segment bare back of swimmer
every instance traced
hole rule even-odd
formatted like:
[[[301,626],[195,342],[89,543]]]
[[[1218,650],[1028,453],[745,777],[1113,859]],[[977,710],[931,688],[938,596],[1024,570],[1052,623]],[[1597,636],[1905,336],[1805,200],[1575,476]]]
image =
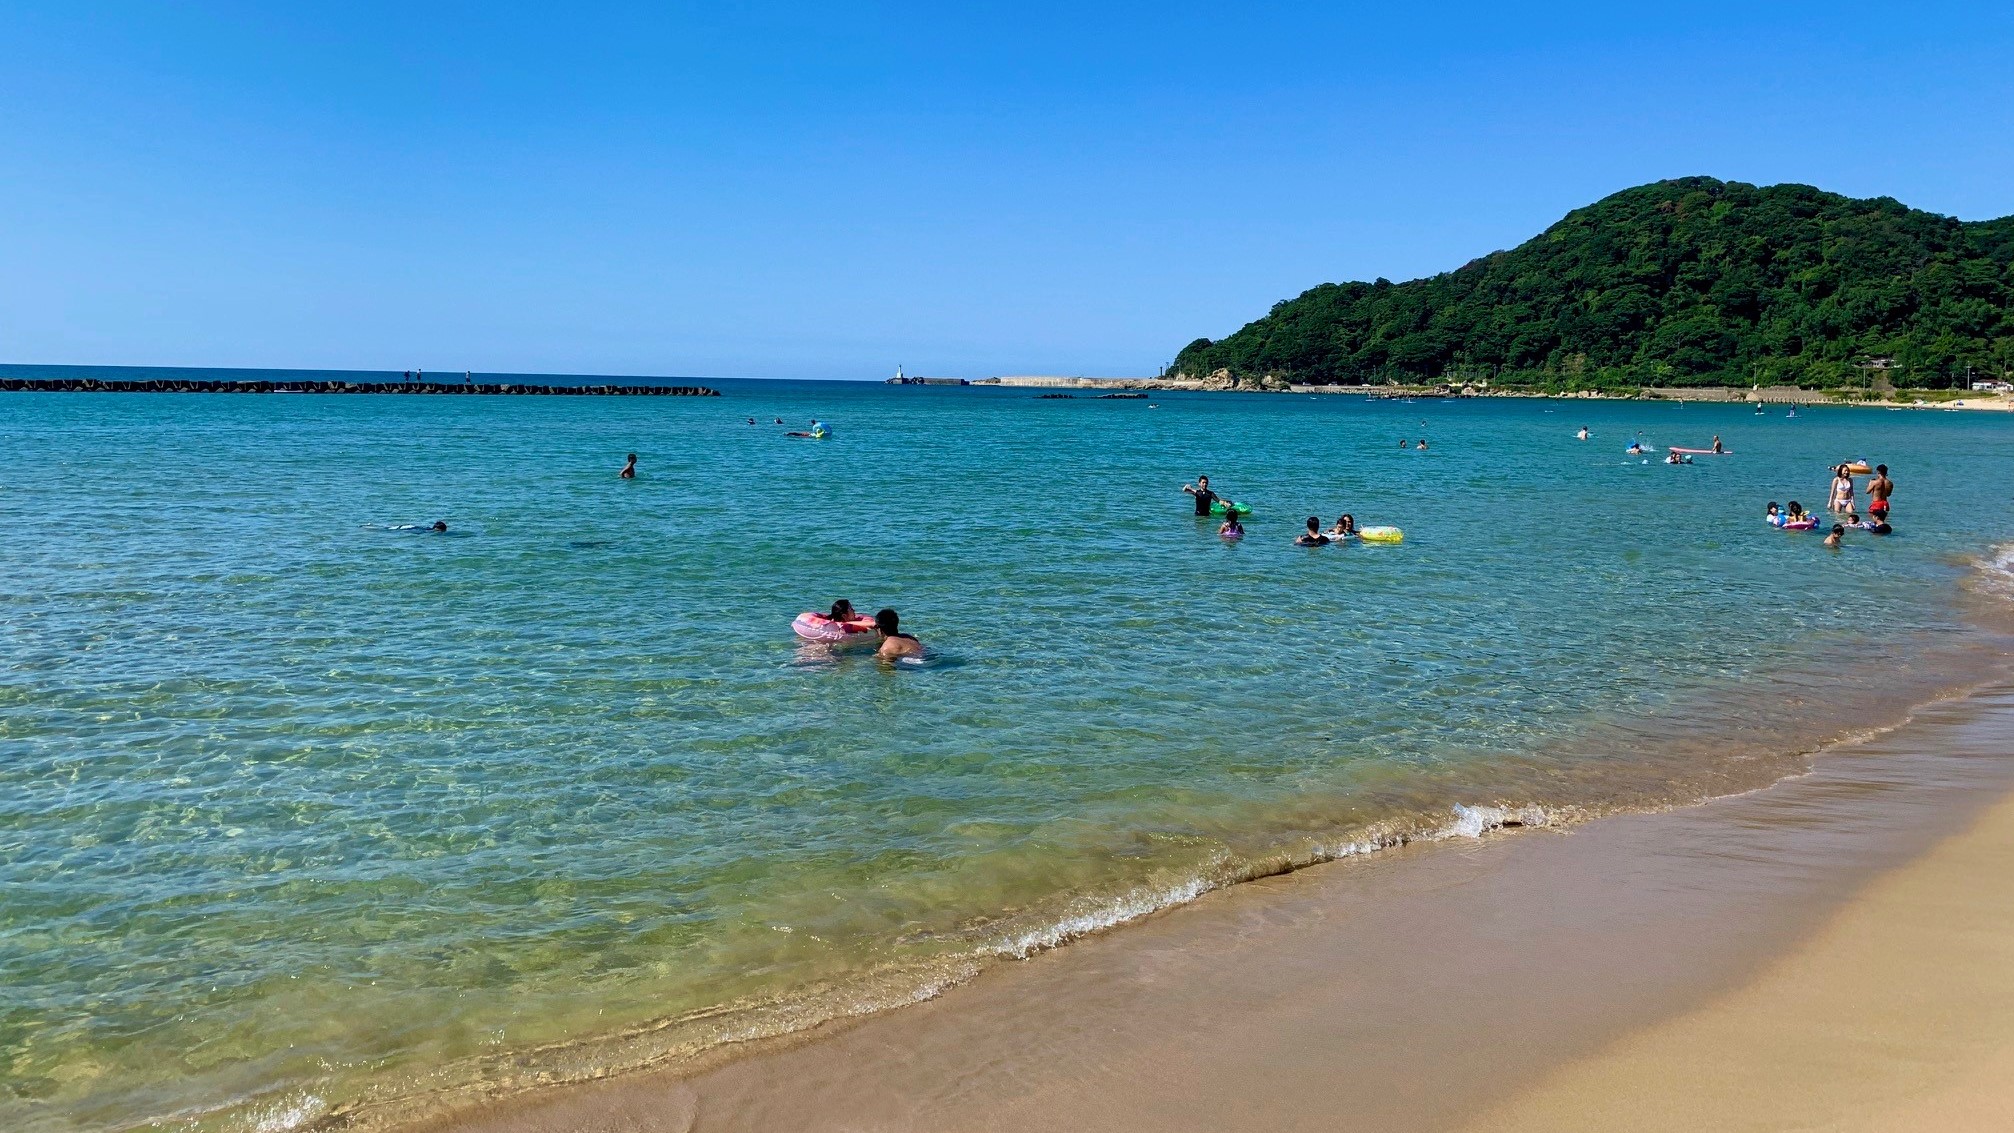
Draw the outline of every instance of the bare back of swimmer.
[[[912,635],[901,632],[899,628],[899,616],[893,608],[883,608],[875,616],[876,629],[883,635],[883,641],[877,652],[878,657],[891,660],[907,657],[920,657],[923,653],[923,648],[917,638]]]

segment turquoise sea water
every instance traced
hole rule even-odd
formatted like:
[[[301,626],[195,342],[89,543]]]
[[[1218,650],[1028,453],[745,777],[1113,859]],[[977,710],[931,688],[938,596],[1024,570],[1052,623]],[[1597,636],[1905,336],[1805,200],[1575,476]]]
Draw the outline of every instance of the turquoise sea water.
[[[481,1092],[594,1073],[924,996],[981,968],[1249,876],[1411,837],[1669,802],[1768,780],[1801,752],[1913,691],[1963,678],[1977,563],[2009,536],[2014,420],[1999,414],[1810,410],[1521,400],[1397,403],[1336,396],[1166,395],[1150,401],[1037,400],[1031,391],[721,381],[722,399],[0,394],[0,1127],[30,1131],[169,1125],[274,1130],[339,1114],[384,1121]],[[1832,462],[1862,455],[1894,468],[1896,537],[1851,536],[1840,553],[1760,522],[1767,500],[1822,504]],[[790,617],[838,598],[897,607],[934,654],[926,666],[892,666],[795,642]],[[1200,471],[1255,510],[1242,544],[1223,544],[1178,489]],[[1306,515],[1404,528],[1403,546],[1290,547]],[[1735,455],[1672,469],[1621,454],[1638,429],[1655,445],[1725,442]],[[782,437],[815,414],[837,429],[822,443]],[[635,482],[613,476],[628,450],[642,456]],[[441,518],[445,537],[389,530]]]

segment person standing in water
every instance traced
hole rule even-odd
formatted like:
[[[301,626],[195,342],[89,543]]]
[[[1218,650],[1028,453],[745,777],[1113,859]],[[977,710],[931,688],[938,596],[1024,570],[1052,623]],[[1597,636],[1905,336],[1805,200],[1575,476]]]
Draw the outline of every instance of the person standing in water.
[[[1590,431],[1587,426],[1583,425],[1579,430],[1577,434],[1577,439],[1583,441],[1589,440],[1590,435]]]
[[[1835,467],[1835,474],[1830,490],[1828,510],[1835,512],[1849,512],[1854,510],[1854,483],[1847,466],[1843,464]]]
[[[1330,540],[1320,532],[1320,519],[1315,516],[1309,516],[1305,522],[1306,531],[1294,540],[1295,546],[1312,547],[1329,545]]]
[[[882,645],[877,649],[877,657],[893,660],[905,657],[920,657],[924,651],[919,641],[915,636],[899,631],[899,614],[893,608],[883,608],[877,612],[874,619],[876,627],[883,637]]]
[[[1875,466],[1875,478],[1869,481],[1867,488],[1871,501],[1869,508],[1870,517],[1879,520],[1886,520],[1890,507],[1890,497],[1894,489],[1894,485],[1888,474],[1888,467],[1884,464]]]
[[[1724,452],[1723,444],[1720,435],[1714,435],[1711,442],[1711,449],[1713,453],[1720,454]]]
[[[619,478],[626,479],[636,479],[636,467],[638,455],[632,452],[627,455],[626,463],[618,474]]]
[[[1212,506],[1220,497],[1211,490],[1208,476],[1199,474],[1194,485],[1185,484],[1182,490],[1194,497],[1195,516],[1209,516]]]

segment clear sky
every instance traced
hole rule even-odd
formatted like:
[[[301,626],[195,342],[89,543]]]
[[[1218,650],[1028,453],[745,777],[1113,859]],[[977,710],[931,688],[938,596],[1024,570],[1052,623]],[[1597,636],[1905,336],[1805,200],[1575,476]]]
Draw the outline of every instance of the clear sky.
[[[0,10],[0,361],[875,378],[893,371],[974,377],[1004,373],[1151,374],[1194,336],[1218,337],[1320,281],[1427,275],[1530,237],[1570,208],[1649,179],[1696,173],[1761,183],[1796,181],[1976,219],[2014,213],[2014,4],[1741,3],[1737,4],[959,4],[12,3]]]

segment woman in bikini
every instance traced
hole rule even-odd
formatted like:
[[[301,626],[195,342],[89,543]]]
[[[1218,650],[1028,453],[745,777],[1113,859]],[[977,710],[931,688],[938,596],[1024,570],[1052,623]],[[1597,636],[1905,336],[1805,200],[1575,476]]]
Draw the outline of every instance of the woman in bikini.
[[[1846,512],[1855,510],[1854,497],[1855,491],[1853,479],[1844,464],[1835,467],[1835,476],[1832,483],[1828,510],[1835,512]]]

